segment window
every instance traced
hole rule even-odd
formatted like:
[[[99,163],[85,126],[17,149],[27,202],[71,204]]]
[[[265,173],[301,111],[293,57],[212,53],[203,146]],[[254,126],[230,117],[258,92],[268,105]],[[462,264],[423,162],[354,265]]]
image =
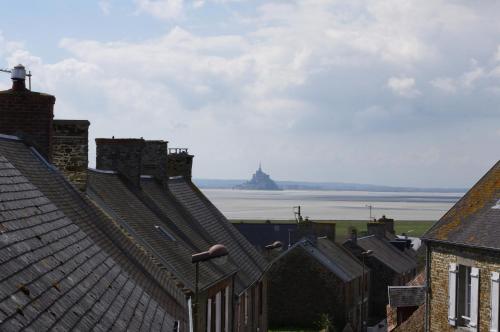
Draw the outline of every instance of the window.
[[[471,303],[471,267],[467,266],[459,265],[458,286],[458,313],[459,325],[468,326],[470,321]]]
[[[478,316],[479,284],[479,269],[477,268],[464,265],[458,265],[452,262],[449,267],[448,294],[449,303],[448,310],[448,316],[449,324],[455,326],[463,326],[468,327],[474,330],[477,328]]]
[[[174,324],[173,328],[173,332],[179,332],[179,321],[175,321]]]

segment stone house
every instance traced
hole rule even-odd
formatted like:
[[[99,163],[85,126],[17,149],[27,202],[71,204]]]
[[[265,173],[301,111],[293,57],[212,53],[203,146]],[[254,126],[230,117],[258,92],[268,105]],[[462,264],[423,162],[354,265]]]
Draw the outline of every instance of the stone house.
[[[187,330],[189,325],[188,305],[185,293],[177,286],[177,282],[161,263],[152,258],[126,231],[100,209],[51,163],[66,152],[58,150],[62,145],[54,144],[53,109],[56,97],[26,90],[24,79],[24,69],[18,65],[12,89],[0,93],[0,331],[90,330],[167,331]],[[86,153],[83,162],[86,168]]]
[[[387,306],[387,331],[406,331],[404,327],[406,322],[414,315],[413,320],[418,321],[416,316],[421,315],[420,325],[418,327],[414,324],[412,324],[412,329],[407,331],[422,331],[424,330],[422,310],[418,311],[420,308],[424,307],[426,290],[425,283],[425,271],[422,271],[412,280],[404,286],[388,286],[388,295],[389,303]]]
[[[361,253],[371,251],[371,255],[365,258],[366,265],[371,269],[370,302],[369,310],[370,316],[369,320],[372,325],[378,322],[386,317],[386,306],[388,303],[388,295],[387,290],[389,286],[403,286],[416,276],[417,262],[414,255],[408,247],[408,242],[403,240],[397,240],[392,231],[392,224],[387,225],[383,222],[370,222],[368,225],[368,236],[358,237],[355,229],[350,238],[343,243],[344,247],[360,260],[364,259]]]
[[[185,149],[168,151],[165,141],[146,141],[142,139],[98,139],[97,170],[88,170],[88,120],[53,120],[55,97],[26,90],[23,79],[15,78],[12,89],[0,92],[0,252],[5,259],[0,259],[0,330],[89,330],[93,328],[138,331],[188,331],[193,324],[195,269],[190,255],[206,250],[215,243],[223,243],[229,250],[228,261],[219,265],[209,262],[200,263],[200,288],[197,325],[199,331],[267,331],[266,261],[191,182],[192,157]]]
[[[500,243],[499,239],[500,207],[500,162],[498,162],[424,235],[423,240],[427,247],[427,291],[425,323],[427,331],[499,331],[499,303]]]
[[[326,237],[315,238],[305,237],[275,259],[269,271],[269,323],[271,327],[294,327],[314,328],[322,313],[330,316],[336,329],[340,331],[348,326],[355,331],[360,331],[362,322],[361,315],[367,316],[366,305],[368,301],[369,287],[369,268],[364,269],[360,261],[341,246]],[[361,308],[364,301],[365,307]]]
[[[205,250],[217,243],[222,243],[229,249],[228,262],[221,264],[207,262],[200,264],[199,282],[198,325],[200,331],[250,331],[267,329],[266,283],[264,279],[264,270],[267,263],[261,256],[191,182],[191,173],[193,156],[188,154],[186,149],[167,149],[166,141],[146,141],[142,139],[96,139],[97,153],[96,169],[88,172],[87,194],[101,208],[119,223],[159,261],[163,261],[191,294],[195,291],[195,270],[191,260],[191,254]]]

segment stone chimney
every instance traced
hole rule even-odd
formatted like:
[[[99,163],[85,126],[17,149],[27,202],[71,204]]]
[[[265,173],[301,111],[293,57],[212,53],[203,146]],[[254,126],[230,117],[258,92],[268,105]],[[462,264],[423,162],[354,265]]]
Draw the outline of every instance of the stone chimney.
[[[394,219],[390,218],[386,218],[385,214],[384,216],[383,214],[382,218],[378,219],[378,222],[384,223],[386,231],[392,234],[395,234],[394,223]]]
[[[126,179],[132,184],[140,187],[141,163],[142,152],[146,142],[142,139],[135,139],[131,138],[125,139],[114,139],[96,138],[96,168],[102,170],[109,170],[118,172],[122,177]]]
[[[321,237],[326,237],[332,241],[334,242],[335,240],[336,227],[335,229],[336,224],[332,222],[325,223],[315,222],[311,222],[312,233],[314,234],[316,238]]]
[[[351,242],[355,244],[357,243],[358,234],[357,233],[357,229],[354,227],[350,227],[350,234],[349,234]]]
[[[193,155],[188,154],[188,149],[180,148],[171,148],[169,150],[167,168],[167,173],[168,177],[174,177],[181,176],[187,178],[191,178],[192,174],[192,167]]]
[[[142,167],[141,171],[143,175],[148,175],[152,176],[163,184],[165,184],[168,179],[167,172],[167,146],[168,142],[161,140],[149,140],[145,141],[145,145],[142,151],[142,161],[141,159]]]
[[[22,65],[17,65],[12,71],[11,77],[13,82],[12,89],[0,92],[0,134],[14,135],[24,139],[26,143],[36,148],[48,161],[52,160],[53,113],[53,109],[55,102],[55,97],[47,94],[33,92],[27,89],[25,85],[26,71]]]
[[[88,158],[88,130],[90,122],[86,120],[60,120],[57,119],[53,121],[54,135],[53,133],[52,158],[53,164],[60,169],[67,178],[78,188],[82,191],[86,191],[87,180]]]
[[[385,224],[380,222],[375,221],[373,222],[368,222],[367,225],[367,229],[368,235],[374,235],[380,238],[384,238],[386,229],[385,228]]]

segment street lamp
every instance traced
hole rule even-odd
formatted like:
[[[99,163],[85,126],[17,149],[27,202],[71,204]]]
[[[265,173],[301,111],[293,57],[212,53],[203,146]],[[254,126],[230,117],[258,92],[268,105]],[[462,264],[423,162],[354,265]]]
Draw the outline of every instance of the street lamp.
[[[199,305],[198,301],[199,273],[199,263],[201,262],[208,261],[213,259],[226,257],[229,253],[227,249],[224,245],[220,244],[216,244],[209,248],[207,251],[198,253],[192,255],[192,263],[195,263],[195,303],[193,304],[194,320],[193,318],[194,331],[197,332],[198,309]]]
[[[365,285],[365,257],[368,257],[373,254],[373,250],[368,250],[361,252],[362,262],[362,287],[361,285],[362,290],[361,295],[362,295],[361,302],[361,312],[362,328],[362,332],[366,331],[366,322],[364,313]]]
[[[276,241],[271,244],[265,246],[266,251],[267,250],[271,250],[279,248],[281,248],[283,245],[281,241]]]

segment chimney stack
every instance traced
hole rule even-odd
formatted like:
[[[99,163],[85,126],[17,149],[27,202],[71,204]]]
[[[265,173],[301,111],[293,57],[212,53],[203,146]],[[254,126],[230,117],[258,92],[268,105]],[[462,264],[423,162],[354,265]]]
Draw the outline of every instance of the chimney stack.
[[[313,222],[315,221],[311,222],[312,232],[316,237],[316,238],[321,237],[326,237],[332,241],[333,243],[335,240],[335,235],[336,231],[335,228],[336,224],[332,222],[325,223]]]
[[[376,237],[383,238],[385,237],[385,231],[386,231],[384,223],[376,222],[378,221],[374,221],[372,222],[368,222],[367,225],[367,229],[368,235],[375,235]]]
[[[192,167],[193,155],[188,154],[188,149],[184,148],[171,148],[167,150],[169,150],[167,167],[167,173],[168,177],[175,177],[180,176],[191,179],[192,174]]]
[[[86,120],[59,120],[57,119],[53,121],[54,132],[52,149],[53,157],[53,164],[60,169],[67,178],[78,188],[82,191],[86,191],[87,180],[88,158],[88,130],[90,122]]]
[[[168,179],[167,172],[167,146],[168,142],[161,140],[146,140],[144,148],[142,151],[142,156],[141,160],[142,166],[142,174],[152,176],[160,182],[160,183],[165,184]]]
[[[14,135],[24,139],[26,143],[35,147],[48,161],[52,160],[53,110],[55,102],[55,97],[47,94],[33,92],[26,89],[25,84],[26,73],[25,68],[21,65],[14,67],[11,73],[11,77],[13,82],[12,89],[0,92],[0,133],[10,135]]]
[[[142,139],[135,139],[131,138],[125,139],[114,139],[96,138],[96,169],[116,171],[117,172],[135,186],[140,186],[141,165],[142,153],[146,142]]]
[[[386,231],[392,234],[395,234],[394,223],[394,219],[390,218],[386,218],[386,217],[384,214],[381,219],[380,217],[377,221],[383,223],[385,226]]]
[[[357,229],[355,227],[351,227],[350,230],[350,239],[352,243],[356,244],[357,242],[358,235],[357,234]]]

